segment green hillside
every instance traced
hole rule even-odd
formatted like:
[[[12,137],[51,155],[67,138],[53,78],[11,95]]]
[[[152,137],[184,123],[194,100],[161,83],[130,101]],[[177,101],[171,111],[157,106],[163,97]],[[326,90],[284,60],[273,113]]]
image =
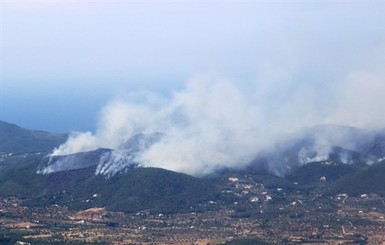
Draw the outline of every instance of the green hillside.
[[[345,193],[353,195],[357,195],[365,193],[375,193],[385,195],[385,161],[381,162],[365,168],[357,172],[355,172],[337,181],[329,188],[329,192],[334,193]]]
[[[91,207],[105,207],[111,210],[130,212],[145,210],[166,213],[190,211],[199,209],[199,203],[217,198],[218,192],[216,187],[208,181],[183,174],[156,168],[136,168],[127,173],[119,174],[109,178],[100,175],[95,176],[95,168],[66,171],[45,175],[36,174],[36,169],[40,159],[33,158],[16,164],[3,165],[0,170],[0,196],[15,196],[28,199],[27,203],[39,206],[43,205],[60,204],[66,205],[74,209],[83,209]]]
[[[45,152],[48,152],[52,150],[56,147],[65,142],[67,135],[65,134],[58,134],[50,133],[42,131],[24,129],[13,124],[8,123],[0,120],[0,152],[13,153]]]
[[[16,196],[25,198],[32,197],[39,197],[45,194],[46,186],[46,176],[36,174],[36,169],[41,159],[41,157],[35,155],[31,155],[25,158],[16,160],[11,158],[13,164],[4,164],[0,165],[0,196]]]
[[[294,182],[297,182],[302,185],[302,184],[314,186],[319,184],[321,177],[325,177],[327,183],[333,182],[345,176],[355,172],[363,168],[363,165],[351,164],[327,164],[320,162],[312,162],[314,163],[309,163],[305,165],[294,168],[293,170],[286,175],[286,178]]]
[[[274,175],[270,173],[266,170],[242,169],[224,169],[204,177],[217,185],[222,186],[227,185],[229,177],[237,177],[241,179],[245,178],[249,180],[254,183],[260,183],[269,188],[281,188],[283,187],[287,189],[291,189],[293,188],[298,189],[298,186],[296,186],[289,180],[285,178]]]

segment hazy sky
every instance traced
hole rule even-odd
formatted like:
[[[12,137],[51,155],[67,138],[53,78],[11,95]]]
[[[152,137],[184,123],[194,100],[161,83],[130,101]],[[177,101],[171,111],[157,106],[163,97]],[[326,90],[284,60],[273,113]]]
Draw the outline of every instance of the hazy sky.
[[[357,125],[385,123],[385,1],[174,1],[70,1],[1,0],[0,5],[0,59],[0,119],[29,128],[60,132],[97,130],[99,113],[103,114],[116,99],[148,90],[166,98],[174,96],[175,91],[195,91],[191,83],[203,81],[221,87],[221,81],[226,81],[225,97],[228,89],[244,94],[242,103],[226,104],[230,105],[258,104],[263,106],[247,108],[258,110],[267,117],[261,123],[277,123],[286,117],[325,123],[344,123]],[[223,92],[209,86],[209,90]],[[218,95],[210,92],[204,96]],[[107,109],[101,110],[107,104]]]

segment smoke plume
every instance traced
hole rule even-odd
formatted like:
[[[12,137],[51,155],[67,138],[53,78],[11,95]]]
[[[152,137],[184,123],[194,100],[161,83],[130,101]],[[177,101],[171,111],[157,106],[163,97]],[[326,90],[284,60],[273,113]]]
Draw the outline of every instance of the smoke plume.
[[[266,80],[262,82],[242,82],[226,79],[201,76],[194,77],[188,81],[184,89],[174,92],[167,96],[149,91],[133,92],[112,100],[101,110],[97,132],[72,133],[66,143],[53,151],[52,156],[63,155],[103,148],[116,149],[133,136],[140,134],[161,133],[165,136],[135,156],[135,161],[142,166],[159,167],[195,175],[203,175],[223,167],[241,168],[251,162],[258,154],[272,150],[283,134],[288,135],[301,128],[322,124],[337,124],[364,127],[368,126],[373,127],[384,126],[385,112],[380,105],[384,105],[385,91],[385,81],[383,77],[363,72],[355,72],[334,83],[319,84],[306,81],[284,83],[278,80]],[[329,142],[320,136],[318,140],[323,147],[322,154],[327,154]],[[334,134],[339,137],[335,140],[349,147],[343,135]]]

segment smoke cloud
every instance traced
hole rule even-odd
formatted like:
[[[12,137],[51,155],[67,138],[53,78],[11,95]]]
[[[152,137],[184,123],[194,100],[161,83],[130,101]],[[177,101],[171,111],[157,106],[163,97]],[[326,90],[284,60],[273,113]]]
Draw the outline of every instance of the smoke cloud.
[[[52,156],[64,155],[101,148],[116,149],[130,138],[139,134],[163,133],[164,137],[136,155],[135,160],[142,166],[159,167],[195,175],[203,175],[223,167],[241,168],[248,164],[260,153],[271,151],[283,135],[288,135],[301,128],[322,124],[337,124],[362,127],[383,127],[385,119],[385,110],[381,108],[385,101],[385,83],[384,76],[377,76],[364,71],[349,74],[343,79],[334,83],[292,82],[283,82],[279,79],[261,79],[257,82],[235,81],[230,79],[205,76],[195,76],[187,82],[184,89],[175,91],[168,96],[148,91],[134,92],[115,98],[101,109],[97,132],[72,133],[66,143],[53,151]],[[327,142],[320,136],[320,145],[327,146]],[[345,137],[339,136],[335,140],[343,142]],[[322,151],[328,151],[326,146]]]

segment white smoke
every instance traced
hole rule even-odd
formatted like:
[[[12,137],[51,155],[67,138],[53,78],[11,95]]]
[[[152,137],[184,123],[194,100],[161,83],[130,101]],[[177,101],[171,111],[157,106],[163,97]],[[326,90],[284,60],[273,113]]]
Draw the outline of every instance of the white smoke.
[[[382,108],[385,104],[385,74],[375,75],[366,71],[357,71],[349,74],[346,79],[337,85],[336,89],[339,93],[339,97],[334,110],[329,116],[328,121],[337,124],[342,124],[360,127],[363,126],[375,128],[378,127],[384,127],[385,110]]]
[[[116,149],[131,137],[141,133],[148,134],[159,132],[163,133],[165,137],[137,155],[135,161],[144,166],[159,167],[195,175],[200,175],[209,173],[220,167],[242,167],[249,163],[257,154],[272,149],[281,132],[289,132],[302,127],[325,123],[336,123],[355,126],[374,125],[373,118],[377,119],[376,125],[384,124],[385,112],[379,108],[379,104],[385,97],[385,84],[383,79],[367,76],[348,76],[346,82],[324,88],[325,93],[317,94],[319,87],[310,83],[299,83],[288,86],[278,82],[237,83],[230,80],[198,76],[191,79],[183,90],[175,91],[170,97],[148,92],[136,92],[114,99],[102,109],[97,131],[93,134],[89,132],[72,134],[65,144],[54,150],[53,155],[63,155],[100,148]],[[330,142],[319,136],[317,159],[324,159],[328,154]],[[367,84],[374,84],[376,88],[366,88]],[[363,117],[370,107],[369,117]],[[318,100],[327,100],[324,104]],[[366,78],[367,83],[361,83]],[[343,136],[337,140],[343,141]],[[115,167],[110,164],[109,169]]]
[[[309,148],[305,147],[301,148],[301,149],[298,154],[298,159],[301,165],[303,165],[312,162],[319,162],[328,160],[332,149],[333,148],[329,145],[319,145],[315,144],[314,147]]]
[[[99,138],[91,133],[92,132],[86,132],[82,133],[78,132],[72,132],[67,140],[65,144],[60,145],[59,147],[54,149],[53,153],[51,155],[55,156],[58,155],[66,155],[78,152],[86,151],[90,149],[95,149],[100,147],[101,146]]]

